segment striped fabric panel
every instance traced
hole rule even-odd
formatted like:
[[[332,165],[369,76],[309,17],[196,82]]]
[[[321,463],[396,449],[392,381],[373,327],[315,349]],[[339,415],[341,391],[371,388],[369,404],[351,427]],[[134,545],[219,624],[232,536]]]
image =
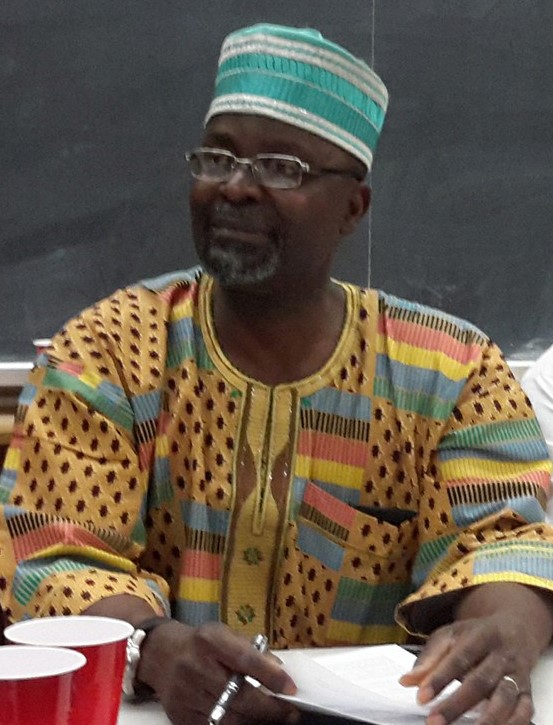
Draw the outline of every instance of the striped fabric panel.
[[[371,402],[368,397],[328,387],[300,401],[300,428],[294,474],[297,478],[320,482],[323,488],[326,484],[347,489],[348,493],[337,493],[339,499],[355,497],[363,482],[368,452],[366,445],[369,439],[371,412]]]
[[[454,383],[465,382],[475,366],[474,362],[464,363],[454,360],[442,351],[438,351],[426,348],[415,347],[402,342],[397,342],[388,337],[378,336],[376,344],[376,350],[377,354],[410,368],[419,369],[425,371],[440,372],[445,381],[453,381]]]
[[[171,319],[168,325],[168,340],[167,365],[168,369],[177,367],[183,360],[192,358],[194,353],[194,324],[191,316],[192,308],[190,305],[189,311],[189,315],[181,318]]]
[[[140,514],[136,521],[132,531],[131,536],[132,541],[143,547],[146,543],[147,537],[146,530],[144,522],[146,517],[146,497],[143,497]]]
[[[465,345],[485,345],[489,338],[477,327],[465,320],[422,304],[410,301],[379,291],[379,316],[384,315],[387,320],[399,320],[411,324],[415,324],[421,328],[420,334],[424,340],[426,333],[421,330],[433,330],[443,333]],[[428,347],[424,343],[421,347]]]
[[[449,547],[457,538],[455,534],[448,535],[439,537],[436,539],[423,542],[418,550],[414,564],[412,576],[412,580],[415,588],[422,586],[429,573],[446,554]]]
[[[416,322],[393,318],[393,311],[387,310],[388,317],[380,316],[377,327],[378,336],[377,341],[388,340],[388,344],[396,343],[403,346],[405,355],[416,356],[418,360],[428,358],[436,352],[449,358],[451,366],[456,362],[458,374],[472,362],[479,357],[484,336],[477,334],[476,340],[472,340],[474,328],[464,329],[461,335],[452,325],[447,331],[427,326]]]
[[[525,520],[529,523],[537,523],[545,520],[545,515],[544,510],[534,497],[523,496],[519,496],[495,502],[491,501],[484,503],[472,505],[465,504],[452,507],[452,515],[456,525],[460,527],[465,527],[470,525],[476,521],[505,509],[511,509],[521,516]]]
[[[453,380],[447,377],[440,370],[432,370],[402,363],[392,359],[387,355],[377,354],[374,388],[376,394],[393,401],[398,408],[428,417],[444,420],[448,418],[464,385],[464,379],[458,380]]]
[[[537,541],[502,541],[498,543],[483,544],[475,553],[473,572],[475,577],[485,577],[495,574],[503,574],[507,572],[518,572],[535,580],[553,580],[553,553],[550,543]]]
[[[190,626],[198,626],[207,622],[220,621],[220,605],[216,602],[206,602],[190,601],[178,599],[174,606],[174,615],[177,620]]]
[[[211,580],[215,580],[220,578],[222,571],[222,555],[206,550],[192,549],[194,550],[188,550],[184,553],[183,558],[181,571],[182,575],[188,577],[196,579],[202,577]]]
[[[160,506],[164,503],[171,501],[174,496],[174,492],[171,477],[169,461],[168,456],[156,457],[154,461],[153,474],[151,481],[151,485],[149,489],[149,503],[154,508]]]
[[[62,363],[59,367],[49,367],[45,372],[43,384],[49,388],[74,392],[84,400],[115,423],[128,431],[132,431],[133,421],[133,412],[124,390],[112,383],[102,380],[100,376],[85,370],[79,366],[70,366]]]
[[[29,406],[33,401],[36,396],[37,388],[34,384],[26,383],[23,387],[19,396],[18,404],[24,406]]]
[[[500,462],[507,462],[515,460],[522,460],[531,461],[543,459],[544,444],[540,441],[528,441],[527,443],[517,442],[506,442],[486,445],[485,451],[476,449],[452,450],[440,450],[438,454],[438,460],[444,462],[458,460],[467,457],[468,450],[470,458],[484,460],[488,459]]]
[[[550,465],[549,460],[538,461],[533,465],[524,461],[519,463],[495,460],[488,458],[482,459],[467,457],[440,462],[440,477],[448,485],[459,483],[463,484],[485,482],[492,479],[501,480],[537,481],[547,490],[550,478]]]
[[[342,576],[339,582],[336,598],[331,614],[333,619],[352,623],[360,626],[383,625],[391,626],[395,623],[394,614],[397,603],[410,593],[410,582],[401,582],[376,585]]]
[[[205,505],[190,501],[184,501],[181,508],[185,528],[186,548],[181,567],[178,598],[175,606],[178,617],[183,617],[182,621],[190,625],[196,625],[219,618],[220,614],[219,604],[221,593],[221,575],[230,513],[226,511],[217,511]]]
[[[149,502],[151,506],[156,507],[172,500],[174,494],[169,461],[169,441],[166,433],[167,427],[170,417],[166,411],[160,415],[158,423],[157,436],[155,440],[155,455],[152,475],[149,490]]]
[[[172,296],[176,287],[181,287],[185,289],[197,281],[201,274],[201,267],[198,265],[185,270],[179,270],[152,278],[142,279],[137,286],[141,286],[159,294],[159,296],[165,299],[167,295]]]
[[[0,475],[0,504],[6,504],[9,500],[14,486],[16,482],[20,456],[19,451],[14,445],[15,441],[12,439],[11,445],[6,454],[3,470]]]
[[[147,503],[146,496],[143,496],[140,508],[140,516],[138,516],[134,525],[131,535],[131,539],[141,546],[145,546],[147,537],[145,523],[147,512]]]
[[[347,541],[349,530],[354,524],[355,512],[351,507],[338,501],[333,497],[313,484],[309,483],[305,490],[302,507],[299,512],[303,517],[337,537]]]
[[[101,550],[108,551],[117,555],[128,555],[129,539],[110,528],[94,528],[94,533],[88,529],[86,524],[79,524],[47,514],[34,511],[26,511],[17,506],[7,505],[3,510],[9,534],[14,543],[14,550],[18,556],[25,556],[54,545],[61,541],[68,546],[75,545],[96,546]]]
[[[324,461],[334,461],[340,464],[358,467],[364,467],[367,461],[367,441],[349,440],[340,438],[329,434],[304,431],[300,431],[298,438],[297,454],[301,456],[309,456]]]
[[[307,479],[296,475],[293,480],[292,504],[291,519],[295,519],[304,496],[304,492],[308,483],[312,483],[337,500],[354,507],[358,505],[360,500],[360,488],[350,488],[343,486],[314,479]]]
[[[453,408],[465,383],[464,376],[457,380],[453,380],[445,375],[442,371],[429,369],[409,364],[405,364],[391,358],[387,355],[377,354],[375,376],[380,379],[389,380],[394,388],[398,388],[406,393],[420,393],[424,391],[428,396],[436,399],[438,405],[449,406],[450,411]]]
[[[59,546],[62,541],[64,546],[85,546],[112,553],[112,548],[97,535],[79,526],[63,521],[54,521],[48,525],[25,532],[13,539],[14,553],[18,559],[27,559],[40,552],[44,552],[53,547]],[[13,527],[9,526],[10,532],[13,538]]]
[[[488,340],[476,327],[467,322],[425,306],[379,292],[379,312],[377,346],[377,364],[374,387],[375,395],[391,400],[400,409],[444,421],[450,415],[468,374],[478,358],[481,346]]]
[[[213,370],[214,366],[208,354],[203,337],[199,328],[193,321],[191,317],[186,317],[182,319],[170,321],[168,329],[167,369],[178,367],[184,360],[193,358],[195,362],[200,370]]]
[[[369,440],[370,421],[359,420],[348,418],[330,413],[322,412],[314,410],[307,410],[300,407],[300,426],[303,431],[315,431],[322,434],[326,434],[351,441],[360,441],[365,443]]]
[[[179,599],[192,602],[209,603],[213,604],[220,601],[221,589],[221,582],[217,579],[209,578],[205,576],[198,577],[182,577],[179,588]]]
[[[194,322],[193,317],[198,289],[198,281],[203,271],[199,265],[188,270],[181,270],[173,273],[142,281],[141,285],[157,293],[171,307],[168,329],[167,368],[171,369],[179,366],[183,360],[193,358],[200,369],[207,370],[213,370],[213,364],[208,355],[201,332]]]
[[[374,386],[374,395],[392,401],[396,408],[409,413],[414,413],[426,417],[433,418],[440,421],[445,421],[449,416],[453,407],[450,402],[444,402],[434,396],[429,395],[421,391],[410,391],[398,390],[389,378],[375,377]]]
[[[44,579],[53,574],[60,572],[71,572],[80,569],[89,569],[94,562],[89,562],[79,561],[74,558],[56,558],[50,559],[43,559],[28,561],[20,563],[16,569],[13,581],[13,595],[20,605],[26,606],[35,594],[36,590],[42,583]],[[102,569],[109,569],[104,564]]]
[[[181,511],[183,521],[187,528],[201,532],[210,533],[222,536],[226,536],[230,514],[228,511],[218,511],[206,505],[187,500],[182,502]],[[187,546],[192,545],[187,542]]]
[[[364,467],[343,464],[333,461],[329,461],[298,455],[296,457],[294,475],[314,481],[333,482],[346,488],[359,489],[363,484],[365,477]]]
[[[161,394],[159,390],[154,390],[149,392],[131,397],[130,402],[134,415],[136,426],[146,426],[153,421],[156,421],[159,415],[161,404]],[[152,432],[150,429],[149,433],[155,435],[155,428]]]
[[[369,423],[371,419],[371,400],[366,396],[339,390],[329,387],[327,387],[309,396],[302,398],[301,403],[302,412],[304,409],[315,411],[321,414],[327,414],[353,421],[363,421]]]
[[[448,487],[448,498],[452,507],[485,503],[506,500],[511,498],[522,497],[534,498],[545,508],[547,501],[546,491],[541,486],[541,481],[507,479],[503,481],[496,480],[464,484],[450,483]]]
[[[481,448],[496,453],[497,460],[511,459],[528,461],[547,458],[547,448],[543,440],[540,428],[536,419],[528,420],[512,420],[476,425],[449,433],[440,442],[439,453],[442,460],[450,460],[458,454],[458,449],[474,452]]]
[[[297,545],[300,549],[307,554],[315,557],[322,562],[325,566],[334,571],[339,571],[343,563],[345,554],[343,547],[332,541],[326,536],[300,521],[299,520],[298,525]]]
[[[132,396],[130,400],[130,404],[133,410],[135,419],[135,424],[133,430],[138,449],[138,454],[141,470],[147,470],[151,464],[154,451],[154,443],[156,439],[158,417],[160,416],[161,396],[160,391],[153,391],[139,395]]]

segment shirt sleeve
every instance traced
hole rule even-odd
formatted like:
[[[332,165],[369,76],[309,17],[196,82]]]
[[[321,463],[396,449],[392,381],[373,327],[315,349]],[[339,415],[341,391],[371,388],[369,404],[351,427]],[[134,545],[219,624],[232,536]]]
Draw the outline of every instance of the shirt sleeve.
[[[39,358],[21,395],[13,436],[0,481],[0,603],[13,621],[26,617],[80,613],[96,601],[115,594],[132,594],[145,600],[159,613],[168,613],[168,586],[163,578],[142,570],[139,560],[147,542],[148,481],[155,442],[155,421],[160,405],[159,383],[165,342],[161,307],[156,295],[145,290],[120,292],[72,320],[53,340],[51,345]]]
[[[507,581],[530,585],[553,591],[553,528],[544,523],[544,512],[549,494],[551,466],[541,432],[528,399],[506,364],[500,350],[489,342],[482,350],[444,427],[440,430],[430,465],[421,475],[420,542],[413,575],[415,590],[397,609],[398,620],[411,632],[426,633],[443,623],[440,618],[451,617],[452,608],[443,604],[465,588],[489,582]]]

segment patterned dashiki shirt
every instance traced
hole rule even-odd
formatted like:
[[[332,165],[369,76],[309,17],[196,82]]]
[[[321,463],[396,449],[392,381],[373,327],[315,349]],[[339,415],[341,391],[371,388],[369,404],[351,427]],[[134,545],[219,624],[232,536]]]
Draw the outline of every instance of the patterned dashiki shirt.
[[[263,630],[275,648],[405,641],[413,613],[442,594],[485,582],[519,582],[553,590],[553,530],[543,523],[550,480],[550,463],[534,414],[497,347],[474,326],[439,311],[379,292],[341,283],[347,303],[345,324],[336,349],[324,367],[307,379],[271,387],[249,378],[233,366],[216,340],[211,307],[213,280],[196,268],[120,290],[68,322],[40,357],[21,396],[14,436],[0,483],[0,602],[13,619],[82,612],[95,601],[113,594],[132,593],[191,626],[216,619],[247,635]]]

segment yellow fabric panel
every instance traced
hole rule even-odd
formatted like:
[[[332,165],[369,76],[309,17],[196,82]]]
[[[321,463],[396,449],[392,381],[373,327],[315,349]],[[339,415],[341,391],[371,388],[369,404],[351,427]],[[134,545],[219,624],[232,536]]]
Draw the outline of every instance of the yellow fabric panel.
[[[389,355],[392,359],[404,364],[426,369],[433,370],[436,368],[436,357],[438,353],[435,351],[422,348],[405,343],[398,343],[390,339],[383,339],[380,334],[377,338],[377,352],[383,354]],[[452,380],[456,382],[465,378],[472,365],[461,363],[448,356],[443,353],[439,353],[442,361],[440,365],[440,370]]]
[[[398,626],[385,626],[373,625],[366,627],[346,622],[331,621],[328,627],[327,634],[328,640],[346,645],[349,643],[357,645],[365,644],[388,643],[395,642],[397,643],[406,641],[407,633]]]
[[[179,597],[185,599],[193,601],[212,602],[218,602],[220,597],[220,580],[210,580],[202,578],[196,578],[188,577],[181,580],[179,588]]]
[[[360,487],[363,482],[364,472],[362,468],[355,466],[334,462],[329,462],[319,459],[314,459],[299,455],[296,458],[295,474],[301,477],[325,481],[325,480],[332,481],[333,485],[343,486],[349,488]],[[331,469],[333,475],[328,475]]]
[[[519,462],[504,462],[472,458],[462,458],[464,459],[445,461],[440,463],[440,471],[441,477],[450,480],[465,478],[485,478],[490,479],[494,478],[511,479],[520,475],[527,474],[532,470],[539,472],[548,472],[550,464],[546,461],[541,461],[537,462],[533,465],[527,461]]]
[[[56,556],[61,557],[67,557],[74,556],[87,558],[88,557],[99,563],[101,562],[110,566],[121,570],[125,572],[136,573],[136,566],[128,559],[105,552],[100,549],[88,546],[84,546],[68,545],[61,543],[41,550],[28,557],[29,560],[33,560]]]

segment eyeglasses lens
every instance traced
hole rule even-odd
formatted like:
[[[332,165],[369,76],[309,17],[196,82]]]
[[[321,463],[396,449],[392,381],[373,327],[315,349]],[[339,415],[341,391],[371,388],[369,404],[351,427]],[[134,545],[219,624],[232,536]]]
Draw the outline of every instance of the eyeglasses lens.
[[[291,158],[272,156],[258,156],[254,162],[254,172],[258,181],[265,186],[271,188],[285,189],[296,188],[301,184],[302,178],[302,167],[297,159]]]
[[[294,158],[275,155],[261,155],[252,159],[250,166],[251,171],[257,183],[268,188],[285,189],[297,188],[302,182],[302,166],[300,161]],[[187,154],[191,174],[195,178],[202,181],[217,183],[225,182],[229,180],[240,161],[229,152],[214,150],[197,149]]]

